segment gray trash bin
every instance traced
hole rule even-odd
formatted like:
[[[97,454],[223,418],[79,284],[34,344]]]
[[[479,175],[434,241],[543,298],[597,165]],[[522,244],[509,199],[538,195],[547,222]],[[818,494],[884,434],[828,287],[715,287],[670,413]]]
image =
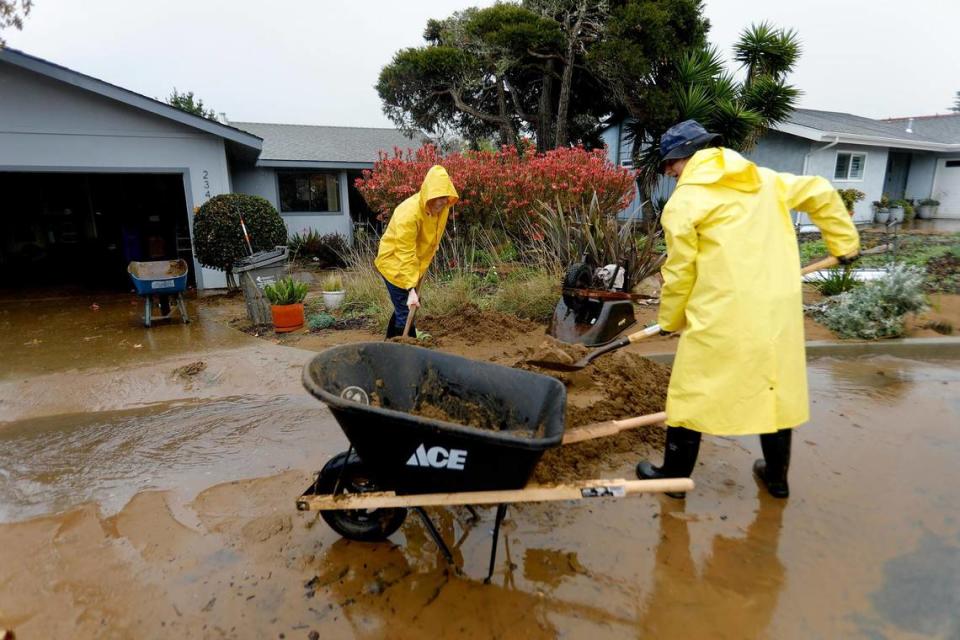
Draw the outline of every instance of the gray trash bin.
[[[262,291],[266,286],[274,283],[283,278],[287,269],[287,247],[283,246],[270,251],[262,251],[236,261],[233,270],[239,279],[243,291],[249,318],[254,325],[272,324],[272,319],[269,301]]]

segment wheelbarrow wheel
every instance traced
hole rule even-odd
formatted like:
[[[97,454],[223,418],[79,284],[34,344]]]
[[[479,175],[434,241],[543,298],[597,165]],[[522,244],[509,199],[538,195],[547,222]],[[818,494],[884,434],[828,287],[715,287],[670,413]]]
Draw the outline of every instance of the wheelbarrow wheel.
[[[368,542],[384,540],[398,530],[406,518],[407,510],[403,508],[384,508],[368,510],[347,510],[321,511],[322,517],[333,530],[348,539]],[[354,494],[374,492],[382,490],[367,471],[359,456],[352,452],[343,452],[330,459],[320,472],[316,485],[319,493]]]

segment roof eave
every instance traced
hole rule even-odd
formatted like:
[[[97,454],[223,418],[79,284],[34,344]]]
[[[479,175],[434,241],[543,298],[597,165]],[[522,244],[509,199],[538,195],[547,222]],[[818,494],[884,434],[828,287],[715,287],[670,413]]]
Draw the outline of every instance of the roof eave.
[[[258,151],[262,149],[262,138],[249,133],[184,111],[159,101],[28,54],[7,48],[0,48],[0,60],[27,70],[103,96],[179,123],[234,142]]]
[[[960,144],[942,143],[878,136],[828,131],[791,123],[779,123],[771,129],[784,133],[804,138],[816,142],[835,142],[868,146],[879,146],[918,150],[947,152],[960,151]]]
[[[316,169],[372,169],[375,162],[331,161],[299,160],[283,159],[268,159],[260,158],[257,162],[257,166],[265,168]]]

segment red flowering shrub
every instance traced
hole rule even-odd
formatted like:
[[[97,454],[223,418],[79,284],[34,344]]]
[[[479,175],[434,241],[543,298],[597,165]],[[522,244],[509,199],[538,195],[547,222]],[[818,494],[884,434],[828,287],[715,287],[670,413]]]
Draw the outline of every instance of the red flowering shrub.
[[[403,151],[396,147],[392,155],[382,152],[373,170],[365,170],[355,183],[368,205],[386,221],[396,206],[419,189],[426,172],[433,164],[441,164],[446,168],[461,198],[455,210],[457,219],[468,224],[486,225],[500,218],[508,228],[517,229],[521,220],[535,216],[541,201],[554,206],[558,203],[565,209],[588,204],[595,191],[602,211],[616,212],[626,207],[633,198],[635,177],[633,171],[610,164],[603,150],[588,151],[582,147],[561,148],[538,154],[529,145],[521,155],[514,146],[504,146],[498,151],[484,151],[442,156],[435,146],[427,145],[419,149]]]

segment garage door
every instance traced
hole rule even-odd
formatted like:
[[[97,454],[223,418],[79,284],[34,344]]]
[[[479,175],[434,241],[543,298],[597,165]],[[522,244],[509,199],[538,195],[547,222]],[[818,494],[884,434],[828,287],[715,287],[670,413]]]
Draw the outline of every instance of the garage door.
[[[128,290],[130,285],[125,269],[131,260],[155,260],[182,257],[192,264],[192,259],[182,174],[128,174],[49,172],[0,172],[0,190],[4,203],[0,210],[0,271],[5,274],[0,290],[29,287],[80,288],[98,290]]]
[[[960,158],[939,159],[933,192],[933,197],[941,202],[938,213],[938,217],[947,218],[960,218]]]

